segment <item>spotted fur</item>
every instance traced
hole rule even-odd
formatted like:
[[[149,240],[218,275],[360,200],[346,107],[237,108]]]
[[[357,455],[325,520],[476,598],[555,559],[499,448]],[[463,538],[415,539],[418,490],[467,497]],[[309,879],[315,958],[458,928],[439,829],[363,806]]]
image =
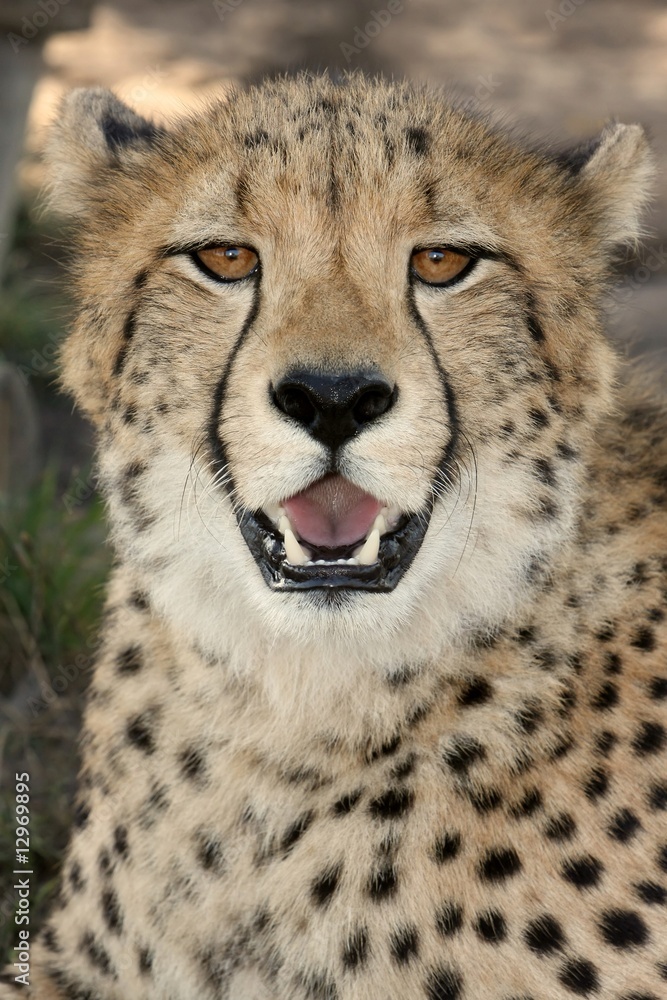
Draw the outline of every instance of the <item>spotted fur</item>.
[[[98,428],[100,474],[119,562],[110,585],[107,620],[88,699],[75,826],[63,868],[61,897],[33,954],[33,997],[109,1000],[387,1000],[659,1000],[667,996],[667,584],[665,415],[649,395],[629,386],[602,331],[601,302],[618,249],[636,238],[651,165],[639,126],[611,126],[586,150],[566,157],[523,141],[428,92],[352,77],[341,85],[309,77],[251,88],[165,129],[154,128],[102,91],[75,92],[65,103],[51,146],[55,203],[81,219],[76,285],[81,312],[63,354],[64,381]],[[294,363],[316,367],[374,365],[399,387],[397,405],[343,448],[340,471],[359,486],[410,512],[435,502],[424,546],[391,594],[276,594],[265,585],[236,524],[234,507],[255,510],[300,490],[327,470],[323,447],[273,408],[267,387]],[[257,279],[222,287],[197,271],[188,253],[197,246],[229,241],[252,245],[263,263]],[[480,262],[456,287],[435,290],[409,280],[412,248],[444,244],[466,249]]]

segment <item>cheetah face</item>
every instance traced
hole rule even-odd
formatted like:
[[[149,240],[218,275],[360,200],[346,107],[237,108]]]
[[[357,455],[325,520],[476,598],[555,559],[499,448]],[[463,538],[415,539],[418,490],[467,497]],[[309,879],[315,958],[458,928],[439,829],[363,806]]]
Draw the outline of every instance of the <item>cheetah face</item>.
[[[614,361],[599,329],[599,289],[616,248],[636,227],[644,180],[635,176],[644,141],[635,127],[612,129],[591,149],[568,161],[525,146],[428,94],[352,78],[342,87],[321,79],[275,83],[241,94],[167,130],[156,129],[103,91],[74,93],[51,144],[59,200],[81,217],[79,321],[64,351],[65,380],[100,428],[100,464],[117,549],[143,580],[157,609],[217,654],[259,633],[307,643],[337,639],[384,662],[432,656],[457,637],[496,628],[548,571],[576,522],[581,488],[580,452],[593,424],[606,413]]]

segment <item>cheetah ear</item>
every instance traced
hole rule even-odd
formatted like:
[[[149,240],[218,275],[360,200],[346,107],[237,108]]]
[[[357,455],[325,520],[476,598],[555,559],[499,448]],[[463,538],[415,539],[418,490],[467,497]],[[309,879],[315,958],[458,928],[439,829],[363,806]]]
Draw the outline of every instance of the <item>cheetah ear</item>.
[[[654,160],[645,131],[640,125],[612,123],[606,127],[596,139],[559,158],[561,162],[580,179],[584,196],[600,222],[599,235],[603,243],[614,246],[635,243],[642,234],[641,219],[643,210],[652,193],[652,182],[655,172]]]
[[[117,168],[144,152],[158,140],[163,131],[128,107],[109,91],[101,88],[76,89],[65,96],[45,149],[45,158],[50,171],[50,201],[56,211],[75,216],[84,215],[96,198],[96,192],[104,182],[105,168]]]

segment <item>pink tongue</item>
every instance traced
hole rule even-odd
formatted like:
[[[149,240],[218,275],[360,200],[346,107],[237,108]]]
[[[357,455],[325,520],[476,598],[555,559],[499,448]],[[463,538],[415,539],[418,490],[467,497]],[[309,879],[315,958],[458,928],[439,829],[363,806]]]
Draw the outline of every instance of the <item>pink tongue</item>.
[[[379,501],[341,476],[331,475],[323,478],[304,491],[286,500],[282,504],[299,539],[314,546],[332,548],[351,544],[364,539],[382,507]]]

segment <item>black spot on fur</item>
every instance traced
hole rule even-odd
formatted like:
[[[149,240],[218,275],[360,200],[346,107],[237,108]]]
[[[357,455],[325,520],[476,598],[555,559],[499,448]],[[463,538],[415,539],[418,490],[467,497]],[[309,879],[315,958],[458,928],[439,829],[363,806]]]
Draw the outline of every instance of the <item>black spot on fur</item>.
[[[660,848],[658,855],[658,866],[661,871],[667,873],[667,843]]]
[[[125,859],[129,856],[128,835],[127,827],[123,825],[117,825],[114,830],[113,839],[113,846],[115,851],[121,858]]]
[[[90,805],[84,801],[79,803],[75,806],[73,820],[73,826],[78,829],[83,829],[87,824],[90,814]]]
[[[657,883],[648,881],[644,881],[634,886],[636,895],[647,905],[665,905],[667,902],[667,889],[663,886]]]
[[[667,677],[661,677],[655,676],[649,683],[649,697],[654,700],[662,700],[667,699]]]
[[[81,892],[85,887],[85,880],[82,875],[81,867],[78,861],[74,861],[72,864],[68,874],[68,877],[71,887],[74,892]]]
[[[342,959],[344,966],[349,969],[354,969],[361,966],[366,962],[369,950],[369,942],[367,928],[360,926],[350,933],[343,946]]]
[[[559,442],[556,447],[557,456],[565,460],[571,461],[578,458],[578,453],[575,449],[565,442]]]
[[[664,747],[667,742],[667,732],[664,726],[655,722],[642,722],[633,739],[631,745],[633,750],[637,755],[644,756],[654,754],[660,752]]]
[[[246,149],[253,149],[268,144],[269,140],[269,134],[264,129],[258,128],[252,133],[247,133],[244,138],[244,144]]]
[[[547,459],[539,458],[534,460],[534,466],[535,474],[539,481],[543,482],[545,485],[553,487],[557,485],[555,474],[551,464]]]
[[[397,780],[402,780],[408,777],[415,770],[416,755],[411,752],[403,761],[397,762],[395,766],[390,770],[391,777]]]
[[[459,1000],[462,996],[463,979],[458,971],[453,968],[441,966],[430,973],[425,985],[427,1000]]]
[[[539,705],[532,703],[527,703],[515,713],[515,717],[517,725],[522,732],[529,735],[535,732],[543,719],[543,712]]]
[[[367,756],[368,762],[373,762],[381,758],[393,755],[398,749],[401,743],[400,735],[396,734],[378,747],[374,747],[369,750]]]
[[[422,127],[409,127],[403,130],[410,150],[417,156],[422,157],[427,156],[430,146],[430,137],[426,129]]]
[[[627,808],[622,808],[616,814],[611,821],[608,828],[608,832],[611,837],[616,840],[623,843],[627,842],[635,836],[641,827],[640,821],[634,813]]]
[[[551,840],[561,841],[564,840],[571,840],[577,829],[577,825],[572,817],[569,813],[561,813],[557,816],[552,817],[544,828],[545,835]]]
[[[93,966],[105,975],[112,975],[112,966],[110,957],[107,952],[103,947],[95,938],[91,932],[86,932],[82,937],[80,941],[80,950],[84,952]]]
[[[473,764],[485,758],[486,752],[482,744],[473,737],[460,737],[453,740],[450,746],[443,753],[443,758],[448,767],[458,774],[465,774]]]
[[[461,835],[457,832],[445,832],[437,838],[434,845],[432,854],[435,861],[439,864],[444,864],[453,860],[459,853],[461,846]]]
[[[389,861],[383,861],[376,867],[372,871],[369,878],[367,887],[368,893],[373,901],[378,902],[394,894],[397,888],[398,882],[398,874],[395,865]]]
[[[545,954],[561,949],[565,942],[565,936],[559,923],[552,915],[545,914],[529,922],[524,933],[524,938],[529,948],[539,954]]]
[[[142,665],[141,648],[137,645],[128,646],[118,654],[116,658],[117,672],[122,675],[136,674],[141,669]]]
[[[526,791],[522,799],[511,808],[510,813],[514,818],[519,819],[533,815],[536,811],[542,807],[542,794],[538,789],[534,788]]]
[[[647,626],[643,626],[636,631],[631,640],[631,644],[636,648],[642,651],[647,652],[653,651],[656,646],[656,640],[654,630]]]
[[[189,780],[194,780],[203,776],[205,769],[205,759],[201,750],[194,747],[188,747],[181,752],[179,756],[179,763],[182,775]]]
[[[315,813],[311,810],[303,814],[294,821],[288,828],[282,838],[280,846],[283,853],[286,854],[290,852],[295,845],[305,833],[312,823],[315,817]]]
[[[617,741],[616,735],[612,732],[608,730],[603,730],[595,735],[595,750],[602,756],[608,756],[615,745]]]
[[[478,869],[479,876],[483,881],[498,882],[514,876],[521,870],[522,864],[517,852],[512,848],[497,848],[488,851],[479,864]]]
[[[463,909],[458,903],[449,902],[443,904],[438,910],[435,917],[436,927],[439,933],[444,937],[450,937],[459,931],[463,924]]]
[[[605,655],[603,665],[605,672],[610,675],[619,675],[622,671],[622,661],[620,655],[614,652],[607,652]]]
[[[516,641],[522,645],[530,645],[536,640],[536,634],[535,627],[532,625],[519,628],[516,633]]]
[[[118,899],[116,893],[110,888],[103,890],[101,898],[101,904],[103,916],[106,924],[110,931],[117,934],[121,933],[123,924],[123,920]]]
[[[473,707],[487,702],[492,699],[493,689],[489,681],[481,677],[476,677],[465,684],[458,696],[458,703],[463,707]]]
[[[200,831],[196,836],[197,847],[196,848],[196,857],[198,862],[203,869],[210,872],[215,875],[222,875],[225,870],[224,856],[221,841],[217,836],[204,833]]]
[[[370,815],[375,818],[384,820],[397,818],[402,816],[412,808],[414,801],[414,793],[409,789],[402,787],[388,788],[384,793],[370,802],[368,807]]]
[[[327,906],[338,887],[342,871],[342,863],[337,863],[325,869],[313,882],[311,886],[311,894],[314,901],[318,906]]]
[[[155,741],[150,716],[146,713],[142,713],[128,721],[126,729],[127,739],[132,745],[146,754],[151,755],[155,750]]]
[[[534,407],[529,409],[528,414],[530,419],[536,427],[543,428],[549,425],[550,419],[547,413],[541,408]]]
[[[602,914],[599,924],[600,931],[604,939],[608,944],[620,949],[627,949],[644,945],[649,939],[648,929],[642,917],[636,912],[623,909],[610,909]]]
[[[617,686],[611,682],[606,682],[591,701],[591,707],[598,711],[603,711],[612,709],[618,702],[619,698]]]
[[[474,924],[474,928],[480,939],[488,943],[494,944],[498,944],[506,938],[507,932],[506,922],[502,914],[496,910],[490,910],[479,915]]]
[[[599,989],[599,977],[596,967],[588,960],[580,958],[573,958],[565,961],[559,972],[558,978],[567,989],[580,996],[587,996]]]
[[[357,789],[352,792],[344,795],[333,804],[332,809],[334,815],[341,816],[349,814],[357,804],[362,794],[362,790]]]
[[[412,925],[405,925],[391,935],[389,943],[391,955],[395,962],[400,965],[406,964],[414,957],[418,956],[419,944],[419,936],[416,926]]]
[[[649,807],[653,810],[667,810],[667,782],[653,783],[649,789],[648,801]]]
[[[483,815],[500,807],[503,801],[500,791],[494,787],[486,787],[484,788],[470,788],[466,789],[466,795],[469,800],[478,813]]]
[[[146,595],[138,591],[134,591],[130,597],[129,602],[136,610],[145,611],[150,607]]]
[[[564,862],[561,872],[564,878],[579,889],[591,888],[597,885],[604,869],[602,863],[591,855],[584,855],[576,858],[571,858]]]
[[[138,954],[138,967],[140,974],[144,975],[151,974],[153,963],[153,956],[152,952],[145,948],[140,948]]]
[[[54,929],[47,925],[41,932],[41,940],[48,951],[55,954],[60,953],[62,949],[57,939],[57,936]]]
[[[592,771],[590,775],[583,784],[583,789],[586,796],[589,800],[593,801],[607,794],[609,786],[609,775],[603,768],[597,768]]]

